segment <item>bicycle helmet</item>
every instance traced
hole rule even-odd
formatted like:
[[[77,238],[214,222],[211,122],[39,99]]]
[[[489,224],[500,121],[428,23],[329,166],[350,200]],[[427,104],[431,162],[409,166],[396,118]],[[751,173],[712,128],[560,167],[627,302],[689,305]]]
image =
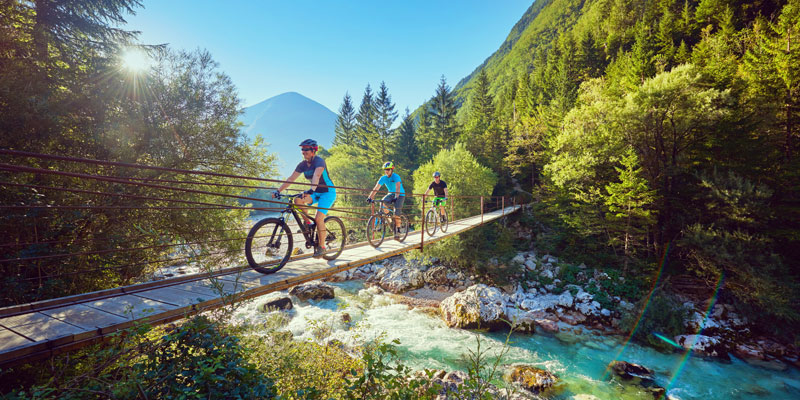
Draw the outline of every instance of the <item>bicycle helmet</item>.
[[[393,162],[389,161],[390,162],[385,162],[382,167],[382,169],[394,169],[394,167]]]
[[[314,152],[318,150],[318,145],[316,141],[312,139],[306,139],[299,144],[300,147],[309,147],[313,148]]]
[[[441,175],[439,171],[435,171],[433,174],[434,179],[436,177],[440,177]]]

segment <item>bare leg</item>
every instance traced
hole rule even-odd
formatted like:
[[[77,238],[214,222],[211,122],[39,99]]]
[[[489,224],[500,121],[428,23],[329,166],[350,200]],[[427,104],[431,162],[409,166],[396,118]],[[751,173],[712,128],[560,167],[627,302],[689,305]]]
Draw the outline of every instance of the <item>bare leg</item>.
[[[325,247],[326,233],[326,229],[325,225],[324,220],[326,216],[323,212],[317,211],[315,217],[318,233],[318,241],[317,245],[323,248]]]
[[[299,213],[305,224],[309,224],[311,222],[307,216],[308,209],[307,205],[311,203],[312,200],[310,196],[304,195],[303,197],[295,199],[295,204],[299,206],[299,207],[303,212]]]

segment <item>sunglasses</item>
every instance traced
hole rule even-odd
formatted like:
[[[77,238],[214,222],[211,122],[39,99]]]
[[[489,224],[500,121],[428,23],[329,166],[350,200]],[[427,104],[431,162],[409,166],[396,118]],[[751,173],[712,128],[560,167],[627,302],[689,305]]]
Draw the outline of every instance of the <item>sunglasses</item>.
[[[309,152],[315,150],[312,148],[308,147],[304,147],[300,149],[304,152]]]

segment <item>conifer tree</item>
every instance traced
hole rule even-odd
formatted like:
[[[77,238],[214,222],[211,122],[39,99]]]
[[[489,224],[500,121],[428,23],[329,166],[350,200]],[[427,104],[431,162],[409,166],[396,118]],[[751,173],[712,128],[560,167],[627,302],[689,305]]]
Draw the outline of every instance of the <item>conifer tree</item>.
[[[355,145],[361,149],[361,155],[364,157],[369,157],[368,152],[370,143],[374,143],[378,135],[377,120],[377,115],[375,101],[370,85],[367,83],[359,109],[355,117],[356,123],[356,138]]]
[[[489,92],[489,80],[485,70],[481,70],[478,76],[477,84],[473,90],[466,125],[461,137],[468,151],[475,155],[482,164],[487,165],[493,168],[497,165],[491,165],[487,162],[492,153],[494,147],[491,142],[497,139],[491,130],[495,124],[495,112],[492,95]]]
[[[434,136],[431,142],[435,148],[432,152],[437,153],[441,150],[452,146],[456,141],[458,137],[458,131],[455,118],[457,109],[456,110],[454,95],[444,76],[442,76],[434,95],[431,99],[429,108],[431,127],[431,131]]]
[[[406,171],[413,171],[419,166],[418,161],[420,154],[418,145],[416,139],[416,132],[414,119],[407,107],[403,116],[403,120],[396,132],[396,144],[392,158],[399,167]]]
[[[624,270],[627,270],[629,261],[636,242],[642,243],[647,227],[654,222],[649,207],[655,200],[655,192],[649,189],[646,179],[641,176],[642,169],[638,164],[638,157],[631,147],[628,148],[621,160],[622,167],[614,167],[619,175],[619,182],[612,182],[606,185],[605,203],[610,212],[606,217],[610,224],[608,232],[618,232],[622,237],[622,242],[624,258]],[[611,244],[614,245],[620,239],[612,237]]]
[[[381,82],[380,87],[374,102],[376,115],[375,124],[377,134],[373,139],[372,143],[368,143],[368,148],[382,160],[387,161],[390,155],[394,153],[394,132],[391,126],[397,118],[398,113],[395,110],[395,105],[392,101],[385,82]]]
[[[767,106],[779,110],[776,114],[778,123],[769,130],[782,132],[782,146],[785,159],[790,162],[794,156],[798,125],[797,119],[800,112],[800,4],[791,1],[782,11],[776,23],[758,21],[754,28],[755,46],[749,50],[744,58],[744,66],[756,97]]]
[[[346,93],[343,99],[342,105],[340,106],[335,128],[335,136],[333,142],[333,146],[342,145],[352,145],[356,143],[356,123],[355,112],[350,95]]]

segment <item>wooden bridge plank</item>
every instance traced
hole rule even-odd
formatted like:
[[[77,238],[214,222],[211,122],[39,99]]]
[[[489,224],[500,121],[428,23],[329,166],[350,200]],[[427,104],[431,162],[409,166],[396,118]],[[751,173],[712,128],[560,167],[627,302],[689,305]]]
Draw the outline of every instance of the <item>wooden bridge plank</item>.
[[[17,333],[5,328],[0,328],[0,352],[9,352],[14,350],[20,348],[33,344],[33,341]]]
[[[68,343],[78,339],[94,335],[96,332],[88,332],[84,329],[48,316],[49,319],[29,324],[18,326],[11,330],[30,339],[35,342],[47,342],[50,346]]]
[[[81,304],[75,304],[54,309],[42,311],[42,313],[59,320],[64,321],[87,330],[99,329],[101,333],[106,333],[106,328],[127,322],[126,318]]]
[[[142,298],[131,295],[124,295],[122,296],[86,303],[87,306],[94,308],[123,317],[127,319],[137,319],[172,310],[178,307],[177,305]]]
[[[183,307],[189,306],[203,302],[202,300],[198,301],[198,298],[194,298],[184,290],[174,289],[167,287],[165,288],[159,288],[134,294],[135,296],[170,304],[174,304]]]
[[[26,325],[34,323],[43,323],[48,321],[51,317],[47,315],[37,312],[32,313],[24,314],[10,317],[0,318],[0,326],[11,329],[15,328],[19,326]]]

